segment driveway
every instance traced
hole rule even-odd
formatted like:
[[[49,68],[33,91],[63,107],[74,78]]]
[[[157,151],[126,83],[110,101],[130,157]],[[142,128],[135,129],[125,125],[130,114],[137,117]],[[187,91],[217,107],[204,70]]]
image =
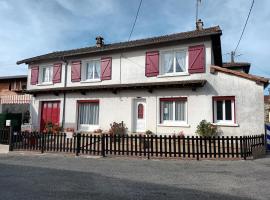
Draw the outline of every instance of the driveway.
[[[55,199],[60,200],[105,199],[225,199],[270,199],[270,157],[265,158],[252,161],[209,161],[205,160],[201,161],[183,160],[141,160],[118,158],[93,158],[46,154],[26,154],[13,153],[5,155],[0,155],[0,199],[19,200],[32,200],[30,199],[48,200]]]

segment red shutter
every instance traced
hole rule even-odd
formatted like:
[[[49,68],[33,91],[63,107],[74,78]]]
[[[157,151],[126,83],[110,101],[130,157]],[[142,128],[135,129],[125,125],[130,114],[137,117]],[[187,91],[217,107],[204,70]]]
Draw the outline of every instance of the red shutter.
[[[38,84],[38,80],[39,70],[39,66],[35,66],[31,67],[31,85],[35,85]]]
[[[74,82],[79,82],[81,79],[81,61],[74,61],[72,62],[71,71],[71,81]]]
[[[157,76],[159,73],[159,52],[157,51],[153,51],[155,52],[146,52],[146,61],[145,72],[145,76],[150,77]]]
[[[61,81],[61,75],[62,67],[62,63],[56,63],[58,64],[54,64],[53,69],[53,83],[60,83]]]
[[[101,61],[101,80],[111,80],[112,63],[112,58],[110,57],[106,58],[102,58]]]
[[[205,49],[204,45],[197,45],[199,46],[195,46],[189,47],[189,73],[204,73],[205,71]]]

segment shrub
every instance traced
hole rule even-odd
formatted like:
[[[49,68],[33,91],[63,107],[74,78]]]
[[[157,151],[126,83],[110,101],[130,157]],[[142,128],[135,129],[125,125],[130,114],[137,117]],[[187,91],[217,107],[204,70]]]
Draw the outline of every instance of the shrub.
[[[51,122],[47,122],[45,125],[45,127],[43,131],[44,133],[48,133],[57,134],[63,129],[59,126],[60,125],[54,124]]]
[[[111,135],[119,135],[121,136],[126,134],[127,130],[127,128],[123,122],[123,120],[121,123],[113,122],[114,123],[110,124],[110,128],[109,133]]]
[[[153,135],[154,133],[152,131],[148,130],[145,132],[145,135]]]
[[[97,129],[93,131],[93,133],[98,134],[102,134],[103,132],[103,130],[101,129]]]
[[[205,121],[207,120],[202,120],[197,127],[196,133],[200,136],[207,137],[213,137],[217,136],[217,127],[213,125],[209,122]]]

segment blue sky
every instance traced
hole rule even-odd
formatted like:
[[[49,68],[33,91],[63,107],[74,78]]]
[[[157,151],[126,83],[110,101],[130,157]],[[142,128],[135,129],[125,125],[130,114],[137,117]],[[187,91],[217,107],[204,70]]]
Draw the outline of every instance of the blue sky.
[[[26,74],[26,66],[16,66],[16,61],[22,59],[54,51],[76,48],[94,45],[96,35],[102,35],[105,39],[105,43],[110,43],[127,40],[140,0],[39,0],[0,0],[0,72],[1,76],[19,74]],[[140,12],[132,38],[133,39],[155,36],[185,31],[193,30],[195,26],[195,0],[143,0]],[[268,61],[270,54],[270,42],[269,38],[270,26],[270,0],[256,0],[244,36],[236,54],[243,54],[235,60],[250,62],[252,63],[251,73],[262,76],[270,77],[270,68]],[[251,4],[251,0],[202,0],[199,10],[199,16],[204,21],[205,27],[220,25],[223,31],[222,41],[223,61],[231,59],[227,54],[234,49],[239,38]]]

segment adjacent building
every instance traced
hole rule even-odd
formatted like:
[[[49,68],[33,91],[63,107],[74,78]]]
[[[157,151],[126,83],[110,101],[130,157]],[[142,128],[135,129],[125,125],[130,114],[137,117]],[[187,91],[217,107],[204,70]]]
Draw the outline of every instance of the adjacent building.
[[[204,119],[218,126],[221,134],[226,135],[243,135],[264,133],[264,88],[268,86],[269,80],[265,78],[247,74],[248,68],[244,66],[243,70],[235,70],[222,62],[221,43],[220,38],[222,34],[220,27],[204,28],[198,25],[196,30],[168,35],[131,41],[109,44],[105,44],[102,37],[96,37],[96,46],[64,51],[55,52],[18,61],[17,64],[28,64],[28,73],[27,92],[33,95],[31,106],[31,121],[33,128],[43,130],[48,121],[67,129],[73,129],[77,131],[91,132],[97,129],[109,130],[111,123],[124,121],[130,133],[140,133],[149,130],[158,134],[170,134],[182,132],[187,135],[194,135],[199,122]]]

